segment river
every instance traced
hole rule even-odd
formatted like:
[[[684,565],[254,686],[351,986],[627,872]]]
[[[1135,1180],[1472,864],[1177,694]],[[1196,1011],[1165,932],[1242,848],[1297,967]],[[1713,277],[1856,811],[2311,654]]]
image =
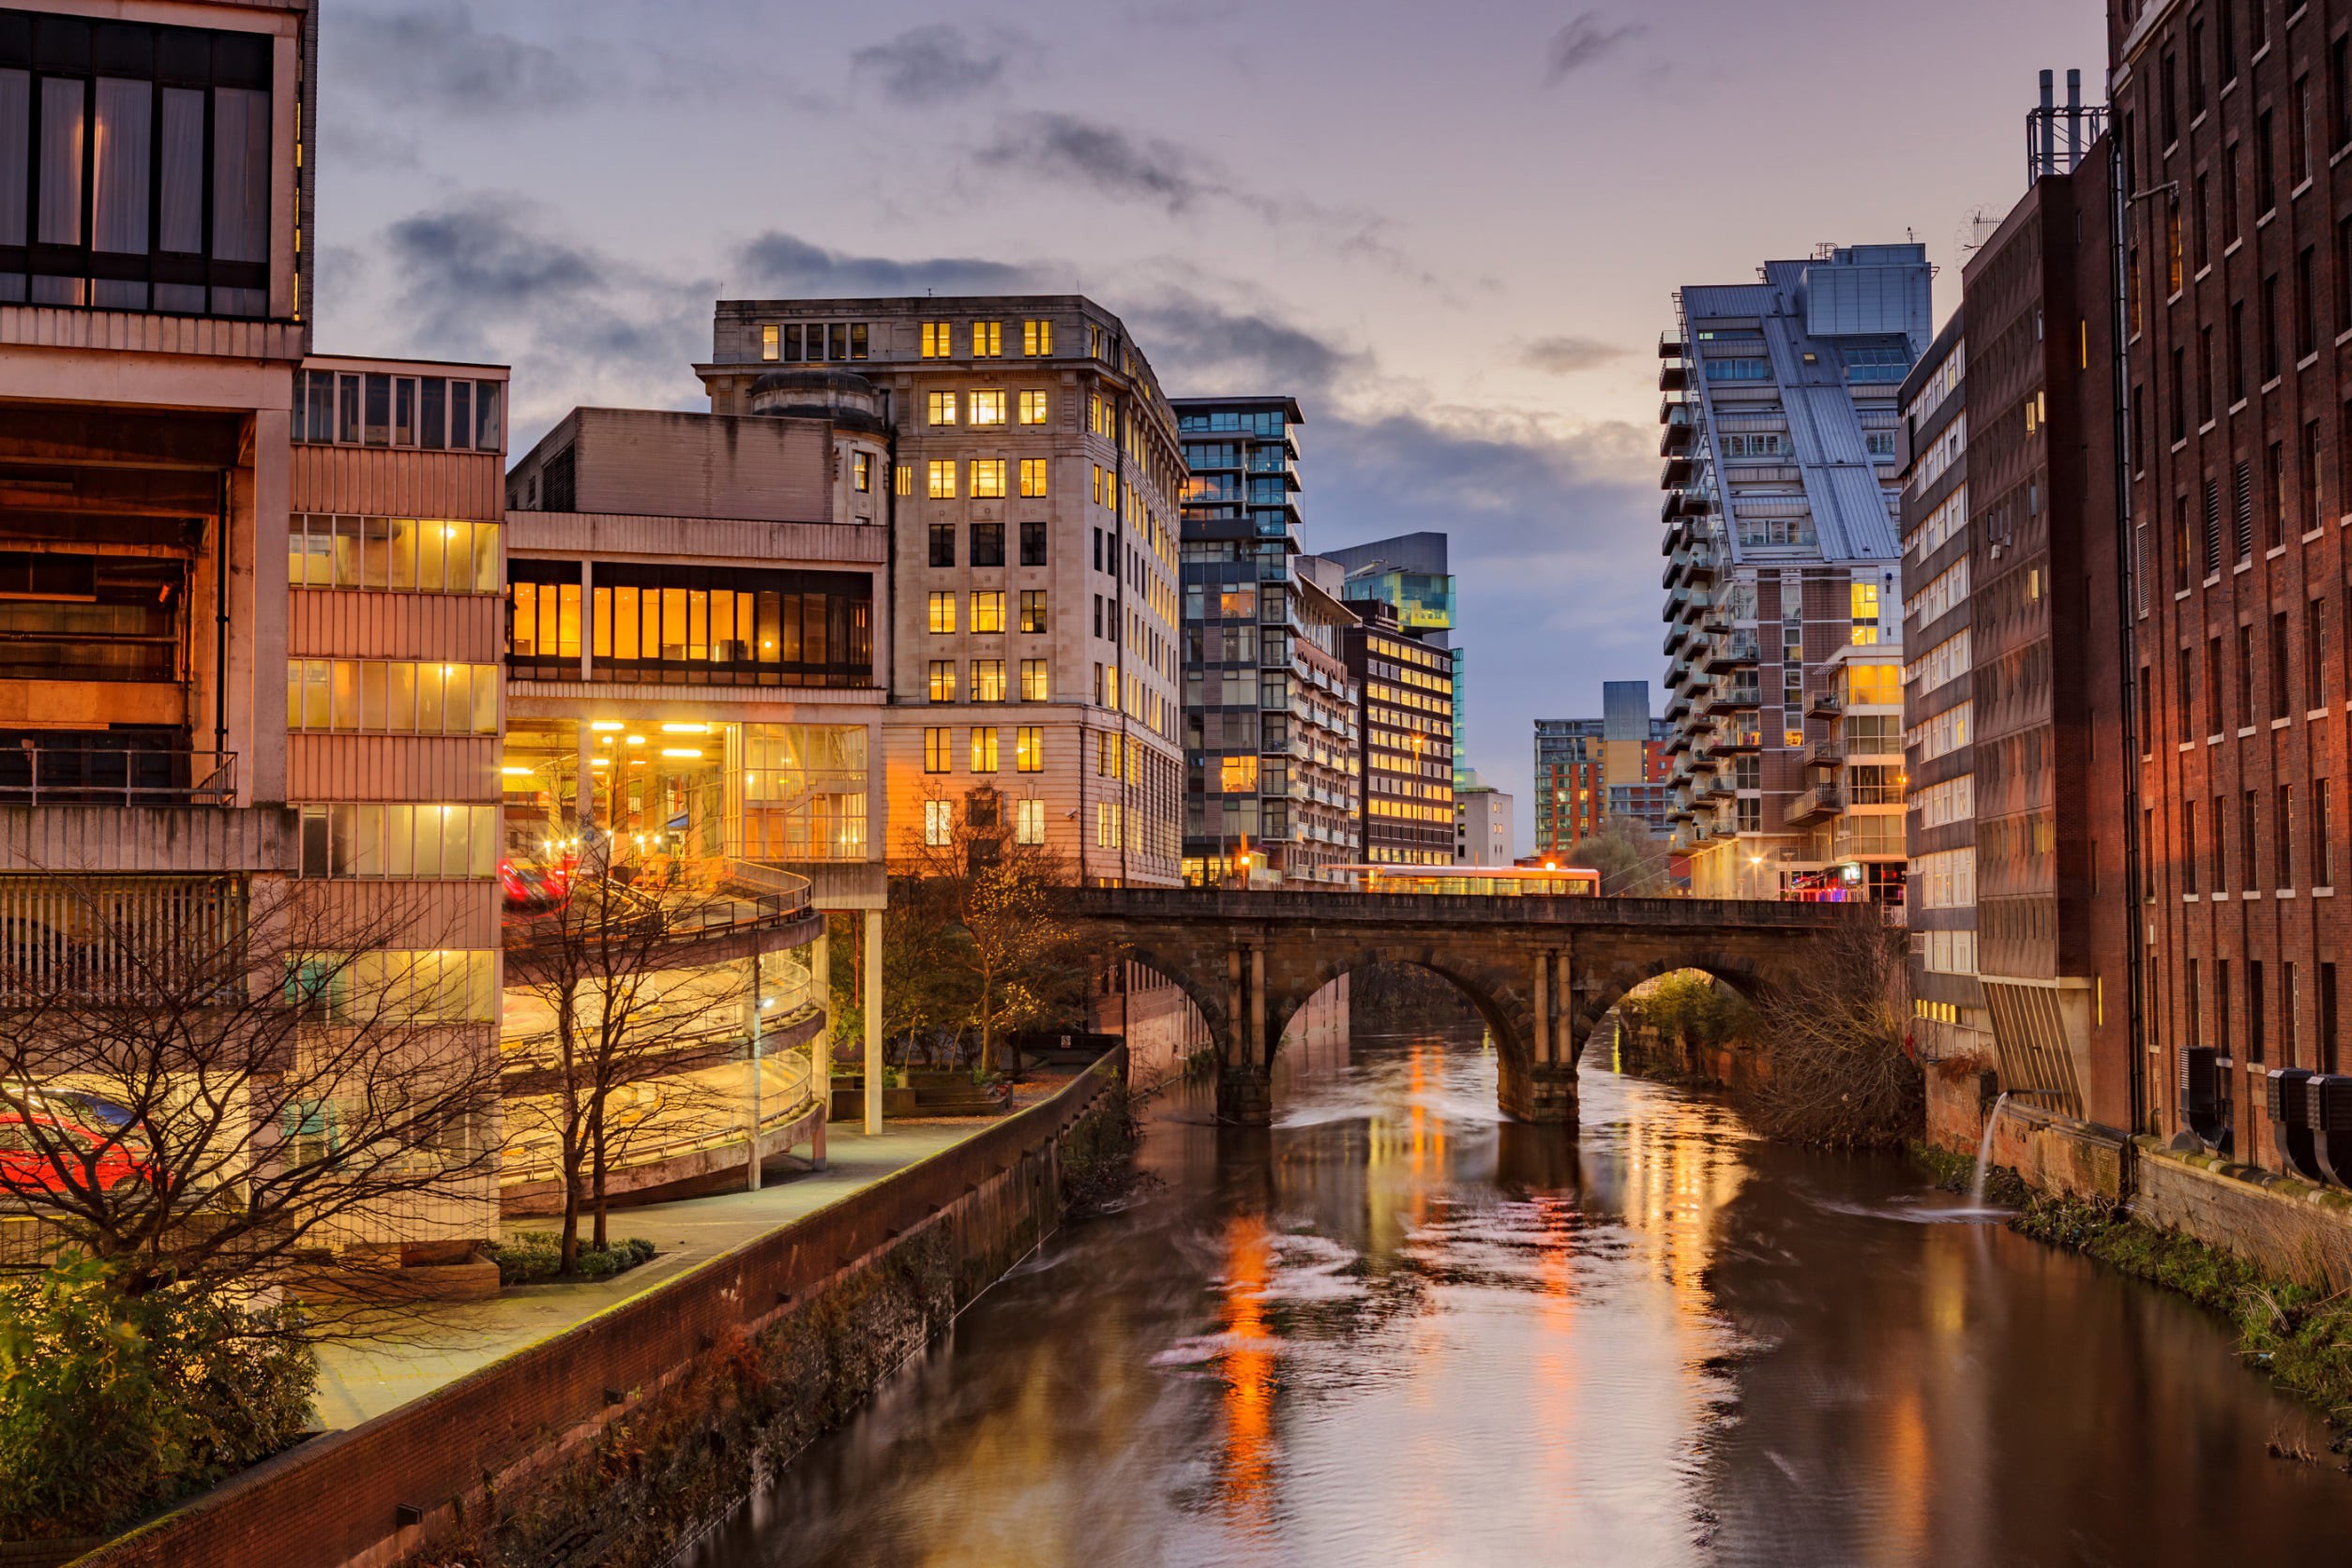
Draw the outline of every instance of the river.
[[[1364,1037],[1282,1075],[1272,1133],[1215,1128],[1197,1085],[1155,1101],[1138,1161],[1157,1183],[1123,1213],[1073,1227],[967,1312],[951,1334],[747,1504],[694,1559],[698,1568],[796,1564],[2321,1564],[2352,1558],[2352,1482],[2327,1455],[2323,1425],[2234,1360],[2226,1334],[2186,1304],[1986,1224],[1967,1222],[1901,1158],[1816,1154],[1763,1143],[1714,1101],[1586,1066],[1581,1138],[1500,1120],[1492,1058],[1473,1040]],[[2270,1457],[2272,1440],[2320,1455],[2314,1465]]]

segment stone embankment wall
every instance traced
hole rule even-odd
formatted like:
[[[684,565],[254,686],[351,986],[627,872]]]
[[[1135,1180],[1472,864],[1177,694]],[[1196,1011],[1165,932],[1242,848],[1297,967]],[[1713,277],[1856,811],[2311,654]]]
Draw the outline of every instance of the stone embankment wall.
[[[80,1560],[76,1568],[387,1568],[402,1564],[591,1561],[621,1567],[663,1562],[819,1433],[852,1412],[869,1391],[1061,1224],[1066,1146],[1096,1157],[1118,1143],[1100,1123],[1125,1115],[1123,1051],[1115,1051],[1051,1100],[989,1128],[971,1139],[358,1427],[312,1440]]]

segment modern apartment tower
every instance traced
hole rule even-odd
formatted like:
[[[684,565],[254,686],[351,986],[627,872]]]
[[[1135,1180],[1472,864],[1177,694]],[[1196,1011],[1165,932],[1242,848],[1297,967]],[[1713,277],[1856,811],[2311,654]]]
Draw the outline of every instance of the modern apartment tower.
[[[1265,886],[1347,880],[1337,868],[1360,861],[1362,762],[1357,688],[1344,657],[1342,632],[1355,618],[1336,598],[1337,570],[1300,552],[1298,502],[1301,410],[1290,397],[1176,400],[1174,406],[1186,472],[1181,493],[1184,761],[1184,879],[1193,884]]]
[[[1468,785],[1466,652],[1458,645],[1455,580],[1450,570],[1448,535],[1425,531],[1325,552],[1345,573],[1343,596],[1350,600],[1377,600],[1392,606],[1400,628],[1420,635],[1428,645],[1450,649],[1454,663],[1454,784],[1458,790]]]
[[[2347,768],[2347,520],[2352,272],[2342,217],[2352,193],[2345,37],[2339,12],[2284,0],[2245,0],[2234,6],[2111,0],[2108,9],[2118,182],[2131,194],[2123,234],[2127,461],[2120,470],[2134,566],[2126,709],[2136,716],[2142,962],[2141,1048],[2121,1053],[2147,1069],[2117,1109],[2101,1078],[2086,1087],[2093,1115],[2169,1137],[2187,1131],[2243,1163],[2285,1169],[2287,1144],[2270,1120],[2269,1072],[2341,1071],[2345,919],[2339,913]],[[2107,972],[2104,1006],[2113,1020],[2130,994]],[[2100,885],[2125,875],[2111,852],[2101,856]]]
[[[1365,861],[1372,865],[1446,866],[1454,863],[1455,840],[1453,662],[1450,651],[1403,628],[1385,599],[1358,600],[1359,620],[1346,634],[1347,661],[1361,689],[1361,730],[1364,739],[1363,842]]]
[[[1899,641],[1897,388],[1931,339],[1930,271],[1922,245],[1826,247],[1809,260],[1767,262],[1756,283],[1685,286],[1677,296],[1679,325],[1661,339],[1665,622],[1677,848],[1690,852],[1694,891],[1701,896],[1770,897],[1851,883],[1857,868],[1878,897],[1900,898],[1901,811],[1891,827],[1847,818],[1810,775],[1833,746],[1862,744],[1899,794],[1900,684],[1877,686],[1877,659],[1847,660],[1842,650]],[[1840,716],[1886,719],[1888,735],[1864,737]]]
[[[1173,413],[1144,356],[1117,317],[1081,295],[719,302],[712,362],[697,367],[716,415],[742,415],[820,384],[876,407],[883,433],[882,460],[849,475],[850,523],[870,519],[892,531],[892,586],[878,643],[890,656],[882,757],[894,831],[944,842],[977,781],[1007,780],[1019,839],[1051,846],[1088,884],[1172,885],[1179,879],[1182,801],[1177,493],[1184,475]]]
[[[1600,718],[1534,721],[1535,847],[1537,853],[1563,853],[1611,816],[1642,822],[1656,837],[1670,832],[1669,746],[1674,726],[1651,714],[1651,688],[1648,682],[1603,682],[1604,714]]]

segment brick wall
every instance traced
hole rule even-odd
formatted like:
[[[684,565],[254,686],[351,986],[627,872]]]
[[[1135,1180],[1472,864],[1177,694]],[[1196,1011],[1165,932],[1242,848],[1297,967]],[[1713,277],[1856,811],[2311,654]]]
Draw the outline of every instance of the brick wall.
[[[2151,1137],[2137,1139],[2137,1172],[2133,1214],[2144,1223],[2179,1231],[2238,1257],[2275,1275],[2327,1285],[2339,1291],[2352,1285],[2352,1198],[2207,1156],[2191,1156],[2171,1152]]]

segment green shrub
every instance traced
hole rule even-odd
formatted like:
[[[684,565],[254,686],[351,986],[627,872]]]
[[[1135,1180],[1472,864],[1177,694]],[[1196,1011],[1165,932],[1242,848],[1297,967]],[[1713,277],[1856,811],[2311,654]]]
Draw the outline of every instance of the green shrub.
[[[561,1234],[551,1231],[527,1231],[516,1233],[490,1250],[500,1270],[501,1285],[517,1285],[548,1281],[559,1277]],[[577,1248],[574,1279],[594,1281],[604,1279],[650,1260],[656,1254],[653,1243],[641,1238],[627,1238],[599,1248],[582,1242]]]
[[[69,1257],[32,1279],[0,1288],[0,1540],[28,1540],[109,1533],[292,1444],[308,1426],[317,1378],[315,1362],[294,1311],[249,1311],[217,1296],[178,1288],[132,1298],[116,1289],[117,1270],[98,1261]]]

